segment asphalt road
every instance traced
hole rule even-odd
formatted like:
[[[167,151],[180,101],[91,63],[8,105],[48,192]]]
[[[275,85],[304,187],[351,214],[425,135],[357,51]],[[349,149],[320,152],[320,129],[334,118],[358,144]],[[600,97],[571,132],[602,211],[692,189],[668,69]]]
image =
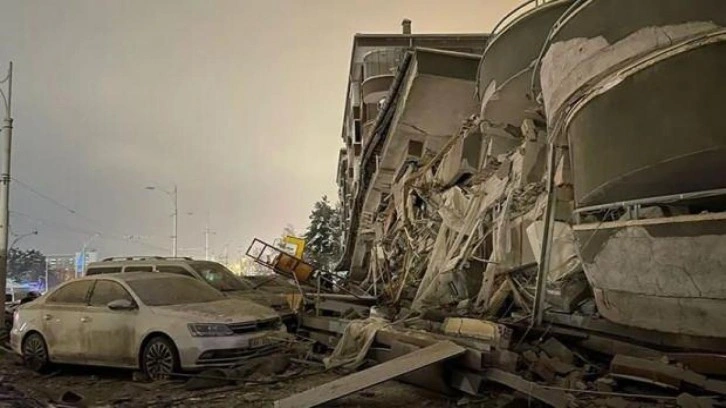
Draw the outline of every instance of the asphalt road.
[[[35,408],[61,402],[63,394],[82,397],[77,406],[100,407],[271,407],[276,400],[330,381],[341,375],[330,372],[320,372],[318,368],[292,367],[283,375],[290,379],[270,384],[245,384],[194,391],[185,390],[185,379],[162,382],[135,381],[133,372],[126,370],[76,366],[55,366],[46,374],[38,374],[25,368],[18,357],[0,349],[0,406]],[[329,407],[359,407],[372,408],[405,407],[443,407],[456,406],[456,401],[450,401],[421,389],[394,381],[390,381],[325,405]],[[257,377],[253,379],[264,382],[271,378]]]

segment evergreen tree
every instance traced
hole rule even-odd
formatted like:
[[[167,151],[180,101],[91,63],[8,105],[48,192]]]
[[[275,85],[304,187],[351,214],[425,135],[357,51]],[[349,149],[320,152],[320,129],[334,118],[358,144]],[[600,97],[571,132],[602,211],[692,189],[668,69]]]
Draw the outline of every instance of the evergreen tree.
[[[306,242],[305,251],[305,259],[322,269],[330,271],[338,260],[341,253],[341,212],[339,206],[332,207],[326,195],[321,200],[316,202],[309,218],[310,222],[305,235]]]
[[[20,281],[35,281],[45,274],[45,257],[42,253],[35,249],[21,250],[14,248],[10,248],[8,255],[8,277]]]

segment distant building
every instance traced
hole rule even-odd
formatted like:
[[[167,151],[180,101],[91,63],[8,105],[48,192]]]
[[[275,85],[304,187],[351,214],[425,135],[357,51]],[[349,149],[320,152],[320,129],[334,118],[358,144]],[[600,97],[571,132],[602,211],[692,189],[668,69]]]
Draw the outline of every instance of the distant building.
[[[47,255],[46,260],[48,269],[49,281],[49,288],[51,288],[62,282],[75,278],[76,262],[76,255]]]
[[[85,254],[80,252],[76,252],[74,260],[74,265],[76,276],[82,276],[86,266],[90,263],[98,261],[98,251],[86,251]],[[84,255],[86,256],[84,260]]]

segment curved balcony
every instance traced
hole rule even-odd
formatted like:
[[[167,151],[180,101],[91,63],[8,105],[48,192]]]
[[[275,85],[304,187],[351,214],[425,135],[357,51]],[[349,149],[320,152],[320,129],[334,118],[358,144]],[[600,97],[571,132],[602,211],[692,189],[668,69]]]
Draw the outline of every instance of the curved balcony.
[[[698,36],[726,25],[726,15],[723,11],[723,0],[695,0],[686,2],[679,0],[641,0],[625,3],[614,0],[587,0],[564,17],[561,25],[553,32],[548,44],[548,50],[541,62],[540,74],[545,108],[550,122],[555,121],[567,99],[594,79],[614,69],[618,65],[632,59],[663,48],[681,40]]]
[[[571,12],[553,34],[541,64],[541,85],[549,127],[559,142],[569,144],[576,206],[583,207],[724,188],[726,167],[726,123],[723,119],[722,92],[726,87],[726,16],[720,0],[640,0],[633,2],[606,0],[588,0]],[[726,252],[719,250],[726,241],[725,213],[716,213],[635,220],[578,226],[578,246],[583,258],[583,267],[592,285],[599,313],[609,320],[624,325],[688,335],[722,337],[723,314],[719,312],[726,302],[726,280],[721,272],[726,261]],[[722,199],[714,204],[715,208],[724,208]]]
[[[405,49],[384,49],[371,51],[363,56],[363,78],[361,86],[361,91],[363,102],[369,104],[376,103],[386,96],[400,64],[405,54]]]
[[[361,86],[361,91],[363,102],[366,104],[376,104],[383,98],[387,96],[390,86],[396,75],[382,75],[380,76],[370,77],[363,82]]]
[[[385,75],[395,75],[397,70],[405,55],[405,49],[399,48],[390,48],[386,49],[381,49],[368,52],[363,57],[363,82],[369,78]]]
[[[572,0],[561,0],[548,3],[530,10],[513,20],[491,39],[484,52],[478,73],[478,83],[477,94],[482,103],[481,116],[485,133],[487,126],[505,127],[509,125],[518,128],[527,116],[526,111],[537,107],[537,104],[530,94],[533,61],[537,59],[551,28],[555,22],[571,4]]]
[[[642,0],[627,3],[628,9],[623,9],[623,3],[611,0],[589,0],[567,17],[552,37],[551,44],[542,61],[542,91],[550,128],[562,129],[559,140],[569,140],[572,153],[576,202],[578,207],[723,187],[722,176],[726,165],[720,165],[717,157],[726,147],[726,127],[719,113],[720,96],[714,91],[725,87],[726,45],[716,37],[711,44],[697,43],[688,46],[689,41],[702,41],[712,33],[718,33],[726,23],[723,2],[718,0]]]
[[[548,3],[542,6],[532,9],[518,17],[507,25],[490,40],[483,54],[478,74],[478,95],[481,100],[483,93],[492,81],[500,85],[531,65],[538,56],[552,26],[572,2],[571,0],[562,0]]]

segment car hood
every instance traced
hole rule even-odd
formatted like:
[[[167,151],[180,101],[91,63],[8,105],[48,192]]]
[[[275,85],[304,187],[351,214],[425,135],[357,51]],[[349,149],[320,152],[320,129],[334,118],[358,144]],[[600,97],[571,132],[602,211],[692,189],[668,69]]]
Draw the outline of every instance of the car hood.
[[[237,291],[227,291],[223,293],[232,298],[249,300],[249,301],[276,308],[289,307],[286,297],[281,294],[266,293],[258,290],[241,290]]]
[[[163,306],[155,306],[150,308],[153,313],[171,317],[184,319],[190,322],[205,323],[235,323],[269,319],[277,317],[275,311],[268,307],[243,299],[235,298],[231,298],[212,302]]]

